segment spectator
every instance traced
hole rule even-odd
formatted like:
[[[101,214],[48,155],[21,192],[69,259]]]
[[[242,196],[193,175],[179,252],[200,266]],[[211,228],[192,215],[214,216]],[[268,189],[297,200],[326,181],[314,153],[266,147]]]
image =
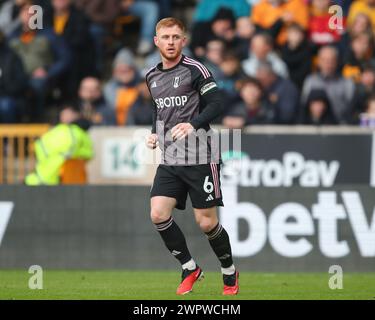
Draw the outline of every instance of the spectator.
[[[21,22],[19,18],[19,14],[21,7],[28,1],[24,0],[6,0],[0,7],[0,31],[1,31],[7,36],[11,35],[16,29],[20,27],[21,23]]]
[[[84,118],[91,122],[94,125],[105,125],[110,126],[116,124],[115,112],[106,103],[103,96],[102,91],[101,84],[98,78],[90,77],[85,77],[81,82],[79,92],[79,105],[80,111]]]
[[[260,81],[264,89],[267,100],[274,106],[276,116],[275,121],[278,124],[292,124],[295,122],[298,109],[299,99],[299,93],[297,88],[290,80],[279,77],[272,67],[272,64],[268,62],[263,62],[259,64],[256,74],[256,78]]]
[[[323,46],[318,53],[318,71],[308,76],[305,81],[302,92],[302,103],[306,104],[308,96],[313,89],[325,89],[328,95],[335,116],[339,123],[343,124],[351,122],[351,111],[355,88],[353,81],[345,78],[339,73],[338,66],[338,52],[336,48],[331,46]]]
[[[104,87],[104,95],[105,99],[109,105],[116,113],[116,123],[119,125],[126,125],[129,111],[138,98],[139,92],[137,86],[139,83],[139,73],[136,66],[134,57],[130,50],[124,48],[119,51],[114,59],[112,77]]]
[[[238,88],[242,101],[236,104],[226,112],[226,114],[223,120],[223,125],[228,128],[234,129],[243,127],[247,125],[268,124],[274,123],[276,115],[275,114],[274,106],[267,101],[264,96],[262,86],[256,79],[248,77],[238,81]]]
[[[275,73],[281,77],[285,78],[289,77],[288,69],[285,63],[276,53],[273,49],[273,42],[272,38],[269,34],[265,33],[261,33],[254,36],[251,41],[250,57],[242,62],[242,67],[245,73],[249,76],[255,76],[257,70],[260,63],[267,61],[271,64],[273,69]]]
[[[313,89],[310,93],[307,99],[306,105],[303,109],[301,114],[300,123],[306,125],[334,125],[338,123],[333,113],[331,105],[325,90],[319,89]]]
[[[151,96],[145,80],[145,78],[137,87],[139,93],[137,98],[130,108],[126,122],[126,125],[151,125],[153,120],[153,110],[154,106],[153,105]]]
[[[46,26],[51,27],[56,35],[62,37],[68,46],[72,54],[72,60],[69,69],[61,83],[62,93],[65,99],[74,97],[79,87],[80,81],[85,77],[94,74],[95,70],[95,52],[89,30],[90,22],[84,13],[73,5],[73,0],[51,0],[52,12],[49,14],[45,14],[45,22]]]
[[[344,66],[342,71],[343,77],[350,78],[357,83],[360,79],[360,76],[364,66],[367,65],[375,67],[375,61],[373,57],[374,51],[374,40],[372,34],[366,33],[362,33],[353,37],[351,43],[350,49],[344,59]]]
[[[235,53],[226,50],[224,42],[219,39],[210,41],[207,44],[206,55],[206,59],[204,59],[204,63],[211,72],[223,94],[223,99],[225,100],[225,104],[232,105],[239,97],[235,85],[236,81],[244,76],[244,72],[242,71],[241,64]]]
[[[245,77],[245,75],[241,67],[241,64],[235,53],[231,52],[228,52],[223,55],[223,58],[219,65],[221,72],[221,76],[214,78],[217,82],[219,89],[221,89],[223,93],[224,104],[231,106],[237,102],[240,98],[238,92],[236,88],[236,83],[241,79]]]
[[[86,161],[93,157],[93,148],[91,138],[87,132],[91,124],[86,120],[82,119],[78,111],[73,107],[69,105],[62,110],[60,117],[60,123],[54,127],[37,140],[35,144],[35,150],[37,162],[35,171],[26,176],[25,183],[30,186],[44,185],[73,184],[84,184],[87,180],[85,165]]]
[[[99,24],[101,26],[105,27],[113,25],[115,19],[119,14],[120,5],[119,0],[73,0],[79,10],[85,13],[88,18],[95,24]]]
[[[249,44],[251,40],[255,33],[255,27],[252,23],[250,19],[247,17],[241,17],[236,20],[236,34],[237,42],[236,40],[237,45],[235,49],[234,47],[233,49],[236,53],[238,57],[241,61],[247,59],[249,56]]]
[[[347,29],[351,35],[355,35],[364,32],[372,32],[372,27],[371,20],[369,16],[363,13],[358,13],[353,19],[351,23],[352,24],[347,23]]]
[[[375,97],[373,94],[368,100],[366,110],[365,110],[367,115],[370,115],[375,121]],[[375,122],[374,121],[373,126],[375,126]]]
[[[368,99],[366,102],[366,107],[364,110],[364,112],[360,114],[360,126],[363,127],[371,128],[375,128],[375,96],[373,93]]]
[[[214,78],[216,79],[223,76],[222,72],[220,68],[220,64],[222,63],[223,59],[224,52],[226,49],[225,43],[220,39],[213,39],[209,41],[208,40],[205,51],[206,53],[204,58],[202,59],[204,63],[211,72]]]
[[[358,123],[360,113],[363,113],[366,108],[367,101],[372,95],[375,91],[375,67],[368,65],[366,65],[360,75],[360,79],[358,83],[356,83],[356,87],[355,92],[353,106],[354,108],[353,123]]]
[[[192,37],[191,48],[197,58],[204,56],[204,50],[205,44],[214,34],[214,37],[220,37],[230,42],[234,39],[234,32],[236,21],[242,18],[248,20],[251,10],[251,8],[246,0],[203,0],[198,2],[193,18],[192,31]]]
[[[307,29],[309,17],[308,8],[304,1],[300,0],[261,0],[252,8],[251,20],[255,25],[258,32],[261,31],[268,32],[276,41],[277,45],[282,46],[286,40],[286,27],[293,22],[299,24],[303,29]]]
[[[365,32],[368,33],[372,33],[372,27],[370,18],[366,15],[362,13],[360,13],[355,16],[351,24],[352,25],[348,25],[345,32],[341,38],[341,40],[339,46],[340,52],[344,55],[346,55],[349,47],[350,47],[350,43],[353,37],[357,35]]]
[[[243,0],[201,0],[197,4],[193,18],[193,22],[194,24],[202,22],[208,22],[212,20],[220,9],[223,8],[229,9],[233,12],[235,20],[242,17],[249,17],[251,11],[251,7],[248,2],[249,1]]]
[[[29,79],[29,87],[32,94],[28,102],[32,107],[31,114],[32,120],[40,121],[45,108],[46,98],[48,93],[57,83],[69,66],[70,60],[70,53],[64,41],[55,35],[52,30],[47,28],[40,30],[34,30],[30,29],[29,24],[30,15],[29,10],[31,3],[29,2],[22,7],[20,14],[20,18],[22,25],[10,36],[9,43],[10,47],[18,54],[22,61]]]
[[[207,43],[211,40],[216,39],[220,39],[224,42],[227,47],[232,47],[236,46],[235,29],[235,18],[232,11],[226,8],[221,8],[216,14],[212,21],[202,24],[193,28],[191,40],[190,47],[196,57],[201,58],[206,55],[205,48]]]
[[[17,121],[19,111],[18,108],[23,92],[27,85],[27,78],[21,59],[16,55],[14,51],[9,48],[5,40],[5,36],[0,32],[0,123],[13,123]]]
[[[90,24],[89,28],[90,34],[94,44],[96,56],[96,70],[99,74],[103,74],[104,70],[105,48],[105,38],[109,35],[114,23],[115,19],[119,14],[120,6],[120,0],[75,0],[75,3],[78,9],[85,13],[90,20]]]
[[[311,72],[312,68],[312,49],[309,42],[307,41],[305,33],[303,29],[297,24],[291,24],[287,29],[287,40],[285,44],[281,50],[281,55],[282,59],[287,65],[290,76],[291,81],[301,90],[305,77]]]
[[[370,21],[371,21],[372,29],[373,33],[375,33],[375,0],[364,0],[362,1],[354,1],[350,7],[348,17],[348,26],[350,27],[352,24],[357,15],[361,13],[364,14],[369,17]]]
[[[366,106],[363,112],[359,115],[359,119],[360,119],[359,125],[364,128],[369,128],[374,129],[375,127],[375,96],[373,93],[368,99],[366,102]]]
[[[154,31],[159,15],[159,8],[157,4],[153,1],[145,0],[120,0],[121,5],[121,9],[124,14],[130,14],[135,16],[139,18],[141,22],[140,39],[137,49],[137,53],[141,55],[146,55],[152,51],[154,47],[153,40],[155,29]]]
[[[329,8],[331,4],[331,0],[312,0],[310,11],[310,16],[308,28],[308,39],[316,46],[316,53],[320,47],[324,45],[339,43],[343,30],[336,28],[331,28],[330,25],[331,15],[329,12]]]

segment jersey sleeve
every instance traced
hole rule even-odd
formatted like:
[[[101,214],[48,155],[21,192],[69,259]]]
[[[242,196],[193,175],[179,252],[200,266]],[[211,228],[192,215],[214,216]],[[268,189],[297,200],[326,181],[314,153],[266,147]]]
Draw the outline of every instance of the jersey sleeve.
[[[201,98],[204,103],[204,107],[197,116],[193,118],[190,122],[192,126],[196,129],[203,128],[209,125],[210,122],[220,115],[223,111],[222,97],[220,95],[220,91],[211,73],[204,65],[200,64],[196,64],[192,69],[192,86],[199,94]]]
[[[152,105],[152,125],[151,132],[152,134],[156,133],[156,128],[157,112],[157,108],[154,100],[152,96],[151,90],[149,85],[148,74],[146,74],[145,81],[146,79],[146,84],[150,94]]]
[[[198,91],[200,96],[203,96],[210,92],[210,93],[218,90],[218,86],[211,73],[205,66],[201,64],[197,65],[192,68],[192,87],[196,90]]]

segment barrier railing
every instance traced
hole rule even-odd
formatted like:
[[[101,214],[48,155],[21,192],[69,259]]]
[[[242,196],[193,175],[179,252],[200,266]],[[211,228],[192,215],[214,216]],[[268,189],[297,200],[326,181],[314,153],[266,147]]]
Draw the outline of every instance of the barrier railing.
[[[23,183],[25,175],[33,169],[35,164],[34,145],[35,140],[47,131],[51,127],[47,124],[15,125],[0,125],[0,184],[8,184]]]

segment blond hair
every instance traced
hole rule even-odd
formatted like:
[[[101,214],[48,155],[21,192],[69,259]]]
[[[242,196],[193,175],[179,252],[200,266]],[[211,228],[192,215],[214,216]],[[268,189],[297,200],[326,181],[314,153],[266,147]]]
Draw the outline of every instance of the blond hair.
[[[156,33],[157,33],[159,29],[165,27],[169,27],[178,26],[183,32],[184,33],[186,32],[186,28],[184,24],[179,19],[171,17],[166,17],[168,18],[164,18],[159,21],[156,26]]]

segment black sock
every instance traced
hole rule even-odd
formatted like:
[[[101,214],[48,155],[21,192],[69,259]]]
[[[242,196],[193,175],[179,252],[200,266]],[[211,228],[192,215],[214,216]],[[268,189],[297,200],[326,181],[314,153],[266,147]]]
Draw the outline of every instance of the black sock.
[[[219,260],[222,268],[227,268],[233,265],[232,255],[229,237],[226,231],[219,222],[210,232],[206,233],[206,235],[212,248]]]
[[[188,249],[184,235],[181,230],[175,222],[171,216],[169,219],[161,223],[155,224],[157,230],[161,236],[166,246],[171,253],[181,264],[181,265],[187,262],[192,258]]]

